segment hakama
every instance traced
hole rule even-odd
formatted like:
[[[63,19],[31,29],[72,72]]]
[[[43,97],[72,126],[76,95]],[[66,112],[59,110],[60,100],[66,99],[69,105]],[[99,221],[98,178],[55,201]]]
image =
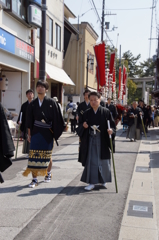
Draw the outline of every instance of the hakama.
[[[95,135],[94,132],[90,130],[89,137],[89,147],[87,159],[85,168],[84,169],[81,179],[81,181],[90,184],[95,184],[102,183],[111,182],[111,166],[110,159],[101,159],[101,151],[100,153],[101,145],[101,137],[99,132],[95,132],[97,133]]]

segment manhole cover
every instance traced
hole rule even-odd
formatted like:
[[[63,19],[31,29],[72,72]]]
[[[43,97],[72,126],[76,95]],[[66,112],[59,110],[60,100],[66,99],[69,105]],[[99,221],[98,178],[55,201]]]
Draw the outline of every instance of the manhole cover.
[[[153,207],[152,202],[148,202],[136,201],[130,200],[129,203],[129,205],[127,213],[128,216],[140,217],[149,218],[153,218]]]
[[[148,167],[136,166],[136,172],[143,172],[147,173],[151,172],[151,168]]]

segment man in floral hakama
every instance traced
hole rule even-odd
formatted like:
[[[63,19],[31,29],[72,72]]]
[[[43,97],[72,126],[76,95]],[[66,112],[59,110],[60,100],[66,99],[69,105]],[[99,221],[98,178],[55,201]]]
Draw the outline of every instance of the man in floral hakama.
[[[44,82],[39,80],[36,85],[36,89],[38,97],[31,102],[28,107],[27,117],[27,123],[26,123],[28,130],[28,140],[30,143],[29,157],[27,169],[24,171],[23,175],[27,177],[29,173],[32,173],[32,177],[33,177],[32,181],[28,186],[32,188],[38,185],[37,176],[45,176],[44,182],[50,182],[52,175],[51,176],[52,163],[52,159],[51,159],[54,140],[57,140],[61,135],[65,127],[64,121],[58,104],[52,99],[45,96],[49,86],[47,82]]]

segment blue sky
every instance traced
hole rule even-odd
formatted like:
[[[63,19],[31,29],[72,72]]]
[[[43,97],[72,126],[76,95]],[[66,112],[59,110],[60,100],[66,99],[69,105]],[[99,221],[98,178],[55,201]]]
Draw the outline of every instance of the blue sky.
[[[117,40],[117,34],[119,34],[118,41],[118,50],[121,43],[121,47],[122,53],[129,50],[135,55],[141,54],[141,61],[145,60],[149,58],[149,47],[150,41],[148,40],[150,37],[151,17],[152,9],[150,9],[152,7],[152,0],[106,0],[106,9],[124,9],[145,8],[149,8],[149,9],[137,10],[126,10],[128,11],[120,10],[106,10],[106,12],[116,13],[118,15],[106,16],[105,21],[110,23],[110,31],[113,26],[118,27],[115,31],[108,32],[108,34],[116,48]],[[65,3],[76,16],[81,15],[91,8],[91,0],[64,0]],[[101,38],[101,29],[99,21],[97,23],[97,17],[94,12],[94,10],[89,10],[84,16],[80,17],[80,22],[86,21],[93,25],[94,29],[98,33],[99,37],[98,42]],[[156,23],[159,24],[159,19],[157,15],[159,8],[159,3],[154,11],[152,37],[156,39]],[[97,9],[100,17],[102,13],[102,4],[103,0],[94,0]],[[157,46],[157,40],[151,40],[151,57],[155,54]],[[74,20],[70,19],[70,23],[77,23],[77,18]],[[106,37],[104,34],[104,38]]]

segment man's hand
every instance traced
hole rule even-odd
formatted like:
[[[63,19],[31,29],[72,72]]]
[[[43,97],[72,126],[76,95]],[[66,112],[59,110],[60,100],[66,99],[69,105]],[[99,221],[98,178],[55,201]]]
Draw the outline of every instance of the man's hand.
[[[88,128],[88,124],[85,122],[84,121],[83,126],[84,128]]]
[[[142,115],[142,112],[139,112],[140,116]]]
[[[112,129],[108,129],[107,131],[109,135],[112,135],[113,134],[113,130]]]

